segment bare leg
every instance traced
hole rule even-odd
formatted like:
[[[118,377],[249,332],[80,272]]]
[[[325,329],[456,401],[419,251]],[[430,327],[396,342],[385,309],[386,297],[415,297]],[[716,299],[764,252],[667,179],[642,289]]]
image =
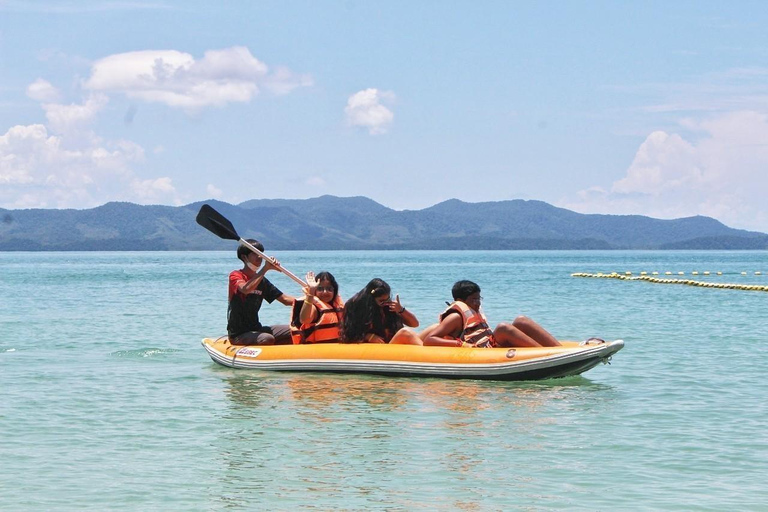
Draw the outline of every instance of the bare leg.
[[[409,329],[404,327],[397,331],[388,344],[396,344],[419,345],[423,345],[422,339],[413,331]]]
[[[422,341],[423,342],[439,324],[438,322],[427,327],[418,334],[419,337]]]
[[[530,338],[536,341],[538,345],[545,346],[561,346],[561,343],[551,334],[540,325],[528,317],[520,316],[514,320],[512,325],[524,333]]]
[[[541,345],[514,325],[509,323],[500,323],[494,331],[494,338],[497,344],[502,347],[540,347]]]

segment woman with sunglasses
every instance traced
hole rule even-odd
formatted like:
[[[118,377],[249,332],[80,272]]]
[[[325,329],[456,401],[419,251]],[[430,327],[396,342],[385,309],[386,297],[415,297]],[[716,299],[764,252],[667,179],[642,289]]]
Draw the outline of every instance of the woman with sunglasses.
[[[421,345],[423,341],[410,328],[419,327],[419,322],[415,315],[408,310],[401,304],[399,295],[395,295],[395,300],[391,299],[391,288],[386,282],[378,278],[374,278],[364,288],[347,301],[344,308],[341,335],[342,342],[351,343],[360,342]]]
[[[306,274],[307,289],[303,300],[297,300],[294,306],[291,323],[291,336],[294,344],[309,343],[339,343],[339,331],[344,304],[338,292],[338,284],[333,275],[325,271],[321,272],[316,275],[311,271]]]

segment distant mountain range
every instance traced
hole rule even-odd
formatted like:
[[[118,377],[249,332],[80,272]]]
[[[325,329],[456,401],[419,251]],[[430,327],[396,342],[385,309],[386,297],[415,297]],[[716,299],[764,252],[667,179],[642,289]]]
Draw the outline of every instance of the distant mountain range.
[[[242,237],[260,239],[269,250],[447,249],[452,250],[475,249],[768,249],[768,234],[730,228],[712,218],[700,216],[670,220],[663,220],[637,215],[612,215],[580,214],[539,201],[524,200],[472,203],[452,199],[421,210],[396,211],[365,197],[342,198],[328,195],[304,200],[251,200],[235,205],[213,200],[207,202],[231,221]],[[24,210],[0,210],[0,251],[80,250],[200,250],[231,249],[234,242],[222,240],[196,224],[195,217],[203,202],[177,207],[112,202],[96,208],[83,210],[28,209]]]

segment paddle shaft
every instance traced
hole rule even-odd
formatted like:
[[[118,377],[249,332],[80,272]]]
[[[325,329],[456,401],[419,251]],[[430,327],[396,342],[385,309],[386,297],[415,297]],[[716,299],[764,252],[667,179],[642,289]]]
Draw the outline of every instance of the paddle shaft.
[[[270,257],[265,254],[239,235],[230,221],[208,204],[203,204],[200,209],[196,217],[196,222],[203,227],[221,238],[226,239],[235,240],[252,251],[271,264],[277,270],[281,272],[293,280],[306,289],[306,283],[289,271],[278,264],[274,258]]]
[[[281,266],[282,265],[277,264],[275,259],[265,254],[243,238],[239,238],[238,242],[260,256],[274,266],[275,269],[278,270],[293,280],[304,288],[307,286],[305,282],[291,272]]]

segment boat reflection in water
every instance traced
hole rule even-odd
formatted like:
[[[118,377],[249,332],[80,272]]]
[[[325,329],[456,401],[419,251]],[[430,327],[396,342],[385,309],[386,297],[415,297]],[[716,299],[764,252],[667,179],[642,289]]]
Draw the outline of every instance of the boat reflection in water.
[[[380,377],[376,376],[253,371],[245,372],[220,368],[224,393],[219,422],[222,428],[211,440],[220,455],[217,477],[225,492],[219,497],[229,505],[253,503],[254,492],[265,496],[265,506],[311,505],[319,509],[337,509],[341,501],[351,509],[384,506],[395,508],[428,508],[438,510],[481,510],[492,496],[494,503],[504,503],[515,489],[492,482],[512,473],[516,459],[524,458],[527,465],[547,449],[545,433],[562,436],[564,427],[560,422],[562,407],[587,406],[596,399],[605,400],[612,390],[582,377],[519,383],[488,381]],[[420,493],[432,483],[443,482],[448,477],[456,486],[435,502],[434,489]],[[522,439],[541,438],[541,443],[522,445]]]

